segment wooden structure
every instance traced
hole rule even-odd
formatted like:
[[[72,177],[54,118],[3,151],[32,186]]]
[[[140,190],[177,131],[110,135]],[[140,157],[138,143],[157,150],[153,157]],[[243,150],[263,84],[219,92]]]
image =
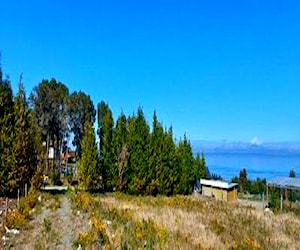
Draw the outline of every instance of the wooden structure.
[[[267,204],[270,200],[270,192],[275,189],[279,191],[280,199],[280,209],[283,210],[283,205],[285,199],[286,206],[289,202],[289,193],[290,195],[293,191],[297,191],[300,192],[300,178],[282,177],[274,177],[273,179],[267,182]],[[297,201],[299,201],[298,198]]]
[[[236,183],[230,183],[222,181],[216,180],[210,180],[202,179],[200,180],[201,192],[203,196],[215,198],[217,200],[232,202],[237,200],[237,188],[238,184]]]

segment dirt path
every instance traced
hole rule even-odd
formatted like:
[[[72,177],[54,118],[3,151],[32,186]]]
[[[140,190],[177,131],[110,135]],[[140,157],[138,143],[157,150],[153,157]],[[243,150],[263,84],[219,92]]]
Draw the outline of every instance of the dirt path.
[[[60,231],[61,245],[62,249],[72,249],[73,237],[73,232],[75,231],[73,227],[72,218],[72,211],[70,201],[68,197],[63,195],[62,199],[61,208],[59,208],[56,212],[56,217],[58,217],[61,230]]]
[[[11,245],[11,249],[62,249],[66,250],[73,249],[73,244],[80,232],[87,230],[88,226],[87,219],[84,215],[73,213],[70,199],[68,195],[63,195],[56,197],[52,197],[48,200],[44,202],[42,209],[29,223],[20,233],[19,235],[12,236],[10,241]]]

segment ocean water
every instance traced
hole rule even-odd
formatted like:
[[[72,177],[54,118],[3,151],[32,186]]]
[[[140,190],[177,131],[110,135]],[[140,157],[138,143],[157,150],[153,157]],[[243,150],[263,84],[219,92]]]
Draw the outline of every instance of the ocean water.
[[[300,153],[291,152],[273,153],[267,152],[269,153],[239,152],[209,152],[205,153],[205,157],[207,165],[211,173],[217,174],[227,181],[230,181],[232,177],[239,176],[240,170],[246,167],[248,179],[265,178],[269,180],[276,176],[284,176],[288,177],[291,169],[293,168],[296,173],[296,177],[300,177]]]

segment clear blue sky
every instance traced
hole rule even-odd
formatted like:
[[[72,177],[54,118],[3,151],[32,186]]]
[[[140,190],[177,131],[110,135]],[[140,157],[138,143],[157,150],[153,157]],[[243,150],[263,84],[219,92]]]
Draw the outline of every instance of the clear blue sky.
[[[212,140],[250,141],[256,136],[263,141],[300,141],[300,1],[261,1],[257,0],[245,1],[220,1],[132,0],[123,1],[109,0],[102,1],[40,0],[23,1],[3,0],[1,4],[0,35],[0,49],[2,53],[2,69],[10,76],[14,90],[16,90],[19,74],[23,72],[24,83],[28,94],[42,79],[54,77],[68,85],[71,91],[81,90],[91,95],[95,105],[102,99],[108,102],[116,118],[122,109],[127,115],[132,113],[140,104],[143,108],[147,119],[151,123],[153,110],[156,109],[160,120],[167,126],[172,125],[177,139],[186,132],[189,139]]]

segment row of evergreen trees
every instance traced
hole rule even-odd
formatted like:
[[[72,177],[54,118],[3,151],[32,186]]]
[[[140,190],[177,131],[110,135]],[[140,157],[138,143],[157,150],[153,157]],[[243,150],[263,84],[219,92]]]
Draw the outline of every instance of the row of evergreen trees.
[[[13,96],[9,78],[3,79],[0,66],[0,195],[15,195],[18,189],[22,189],[25,183],[35,182],[39,179],[42,171],[48,174],[48,165],[46,159],[49,147],[53,147],[55,155],[50,171],[58,173],[60,167],[61,153],[66,152],[68,142],[71,137],[79,160],[79,180],[81,188],[91,191],[103,191],[108,192],[116,190],[132,194],[162,194],[166,195],[191,193],[196,180],[206,176],[208,172],[203,154],[194,158],[190,142],[185,135],[177,144],[174,140],[172,128],[165,129],[154,111],[152,126],[148,124],[141,108],[138,108],[137,113],[127,117],[122,112],[115,123],[109,105],[102,101],[98,104],[96,110],[90,97],[81,91],[70,93],[66,85],[53,79],[41,81],[33,90],[27,100],[21,78],[17,95]],[[94,127],[96,115],[98,113],[98,129],[96,135]],[[99,141],[99,145],[95,142]]]
[[[36,129],[33,120],[33,113],[29,110],[22,81],[22,77],[20,77],[19,89],[17,94],[14,98],[9,79],[3,80],[1,68],[0,70],[0,196],[7,195],[15,195],[18,189],[24,192],[25,185],[30,183],[33,179],[34,174],[36,173],[38,161],[38,149]]]
[[[89,121],[86,125],[85,132],[82,143],[82,154],[79,165],[79,176],[80,182],[83,188],[92,191],[102,189],[105,191],[112,191],[116,190],[133,194],[139,194],[143,195],[148,194],[154,195],[161,194],[165,195],[182,194],[187,194],[191,193],[196,180],[207,176],[207,169],[204,156],[197,155],[194,159],[191,145],[185,135],[179,143],[175,143],[173,135],[172,128],[165,129],[158,119],[155,111],[153,116],[152,129],[151,129],[144,116],[142,109],[138,107],[137,114],[127,117],[122,112],[118,117],[115,126],[112,113],[107,103],[100,102],[98,106],[98,118],[99,152],[96,143],[96,137],[93,126]]]

